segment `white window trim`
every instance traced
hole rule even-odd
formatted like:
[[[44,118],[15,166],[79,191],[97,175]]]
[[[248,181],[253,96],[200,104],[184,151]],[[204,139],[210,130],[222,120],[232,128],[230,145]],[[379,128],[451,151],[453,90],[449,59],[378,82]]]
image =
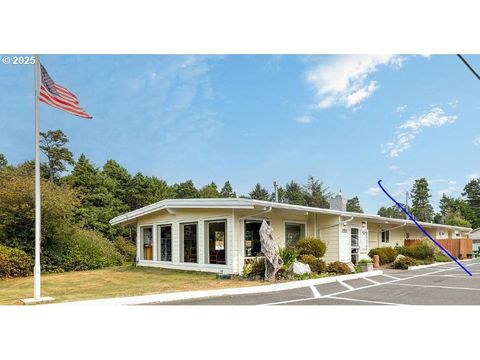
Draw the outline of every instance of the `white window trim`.
[[[248,217],[242,218],[241,219],[240,233],[241,245],[242,249],[241,247],[242,254],[244,259],[253,259],[259,257],[257,256],[245,256],[246,247],[245,244],[245,225],[247,221],[258,221],[263,222],[263,219],[264,220],[270,223],[270,227],[272,224],[272,219],[270,218],[249,217]]]
[[[308,230],[307,223],[306,221],[292,220],[283,220],[283,225],[282,230],[283,236],[282,236],[284,244],[283,244],[285,248],[286,246],[287,241],[286,236],[286,224],[295,224],[304,225],[305,229],[305,238],[308,237]]]
[[[155,262],[162,264],[172,264],[173,262],[173,242],[174,244],[173,237],[173,231],[174,223],[170,221],[171,222],[166,222],[156,223],[155,228],[158,236],[158,231],[160,227],[165,226],[170,226],[171,228],[171,256],[172,260],[170,261],[161,260],[158,256],[158,246],[161,246],[161,239],[157,236],[156,240],[158,243],[157,249],[157,254]]]
[[[227,217],[223,217],[219,218],[215,218],[211,219],[209,218],[204,220],[204,249],[205,259],[209,259],[203,263],[208,266],[213,266],[221,268],[225,268],[229,267],[228,256],[228,252],[230,247],[229,240],[228,232],[229,226],[229,222]],[[223,222],[225,223],[225,264],[212,264],[210,263],[208,247],[209,247],[208,238],[206,235],[208,231],[207,223],[214,223],[216,222],[218,223]]]
[[[143,259],[144,255],[143,231],[144,228],[152,227],[152,252],[154,252],[154,248],[155,236],[154,232],[155,227],[154,224],[147,224],[149,223],[145,224],[138,225],[138,248],[137,248],[140,252],[139,257],[139,261],[153,262],[155,259],[155,253],[153,253],[152,258],[152,260],[149,260]]]
[[[199,232],[200,228],[199,224],[201,220],[196,219],[198,220],[194,221],[179,221],[178,223],[179,239],[179,245],[178,243],[179,251],[179,264],[194,265],[200,265],[200,257],[199,259],[200,251],[200,243]],[[197,254],[197,261],[195,262],[185,262],[184,259],[184,247],[183,243],[184,239],[182,239],[182,225],[189,225],[191,224],[196,224],[197,229],[196,230],[196,235],[197,239],[196,240],[197,244],[196,248]],[[183,257],[183,262],[182,260]]]
[[[386,244],[390,244],[390,229],[380,229],[380,233],[379,231],[380,237],[380,243]],[[387,233],[388,233],[388,241],[383,241],[382,238],[384,233],[385,233],[385,238]]]

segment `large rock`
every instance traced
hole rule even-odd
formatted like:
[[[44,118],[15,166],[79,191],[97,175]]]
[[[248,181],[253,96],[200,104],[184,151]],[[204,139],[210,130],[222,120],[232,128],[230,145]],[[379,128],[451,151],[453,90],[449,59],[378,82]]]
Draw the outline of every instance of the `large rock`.
[[[296,261],[290,265],[289,270],[288,269],[289,274],[297,275],[310,274],[311,272],[310,266],[307,264],[302,263],[297,261]]]
[[[353,263],[352,262],[348,262],[346,263],[349,268],[351,273],[355,273],[355,267]]]
[[[397,255],[397,256],[395,260],[395,262],[400,259],[405,258],[405,256],[401,254]]]

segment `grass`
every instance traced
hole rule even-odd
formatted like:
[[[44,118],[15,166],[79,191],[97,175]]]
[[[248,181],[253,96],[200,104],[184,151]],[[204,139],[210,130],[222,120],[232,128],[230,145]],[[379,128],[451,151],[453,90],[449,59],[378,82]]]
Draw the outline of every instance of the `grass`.
[[[72,272],[57,274],[42,274],[42,295],[55,297],[55,302],[60,302],[104,298],[143,295],[173,292],[250,286],[265,284],[261,281],[249,281],[238,278],[227,280],[216,279],[216,275],[212,273],[207,273],[156,268],[134,267],[129,265],[90,271]],[[32,297],[33,289],[33,277],[28,277],[0,280],[0,305],[21,304],[20,299]]]

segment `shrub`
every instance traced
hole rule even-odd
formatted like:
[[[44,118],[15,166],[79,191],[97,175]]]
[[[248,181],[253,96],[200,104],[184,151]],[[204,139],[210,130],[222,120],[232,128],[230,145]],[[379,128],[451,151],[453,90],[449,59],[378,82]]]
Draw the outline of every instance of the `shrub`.
[[[283,262],[284,266],[288,267],[293,263],[294,263],[297,258],[299,254],[298,250],[294,248],[286,247],[288,248],[282,248],[279,250],[279,254]]]
[[[415,258],[410,257],[406,256],[397,260],[392,264],[392,268],[397,269],[408,269],[409,266],[413,266],[418,265],[418,263]]]
[[[364,259],[366,258],[362,259],[358,261],[358,265],[365,264],[371,264],[372,262],[372,260],[370,259]]]
[[[253,277],[261,277],[263,278],[265,274],[265,261],[264,257],[257,257],[254,262],[250,263],[244,265],[243,269],[242,276],[246,278]]]
[[[432,243],[428,240],[424,240],[419,243],[413,246],[407,247],[403,246],[394,248],[398,251],[397,252],[405,256],[411,257],[418,260],[422,260],[433,261],[434,256],[437,252],[435,251],[437,247]]]
[[[435,254],[434,257],[434,261],[439,262],[448,262],[452,261],[451,258],[446,255],[442,254]]]
[[[388,264],[394,262],[398,254],[397,250],[393,248],[389,247],[382,247],[378,248],[375,248],[370,250],[368,254],[371,259],[374,255],[378,255],[379,257],[380,264],[383,265]]]
[[[327,270],[329,273],[340,274],[349,274],[352,272],[351,271],[348,265],[345,263],[338,261],[336,261],[331,263],[327,265]]]
[[[20,249],[12,248],[0,245],[0,278],[27,276],[32,274],[34,264],[33,259]]]
[[[311,237],[307,237],[307,238],[299,240],[296,244],[295,248],[298,250],[300,255],[312,255],[318,258],[323,257],[325,253],[327,248],[325,243],[319,239]]]
[[[312,272],[320,274],[321,273],[325,273],[327,269],[327,266],[324,260],[319,259],[312,255],[301,255],[298,260],[299,261],[305,264],[309,265]]]
[[[125,262],[124,257],[116,250],[115,245],[97,232],[91,230],[75,229],[63,235],[51,243],[49,247],[45,249],[43,268],[50,272],[73,271],[96,269],[110,266],[121,265]]]
[[[118,253],[120,253],[123,257],[125,262],[131,263],[135,261],[136,255],[136,247],[134,243],[122,237],[117,237],[113,242],[114,246]]]

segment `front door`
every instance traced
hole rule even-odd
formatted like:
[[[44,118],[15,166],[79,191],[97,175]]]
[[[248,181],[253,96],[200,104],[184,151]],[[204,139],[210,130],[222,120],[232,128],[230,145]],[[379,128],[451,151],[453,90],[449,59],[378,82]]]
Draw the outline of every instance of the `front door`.
[[[350,231],[350,235],[351,255],[351,262],[355,265],[357,264],[359,255],[359,229],[357,228],[351,228]]]

